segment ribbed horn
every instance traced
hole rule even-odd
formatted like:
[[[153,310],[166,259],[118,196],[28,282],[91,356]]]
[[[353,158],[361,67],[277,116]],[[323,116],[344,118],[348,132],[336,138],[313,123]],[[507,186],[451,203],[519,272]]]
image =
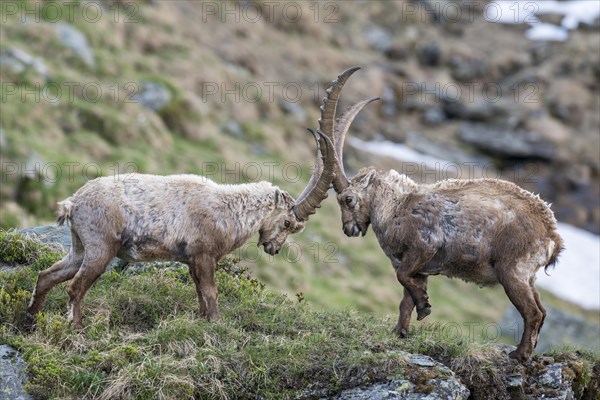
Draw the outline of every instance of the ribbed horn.
[[[360,111],[367,105],[372,102],[380,99],[381,98],[376,96],[374,97],[370,97],[349,106],[336,121],[333,128],[335,155],[337,158],[338,165],[336,174],[333,180],[333,185],[336,192],[339,193],[348,185],[348,181],[343,164],[343,148],[346,135],[350,126]]]
[[[318,130],[316,134],[312,129],[308,129],[315,139],[317,146],[317,159],[314,166],[311,178],[306,188],[298,198],[294,206],[293,210],[296,217],[299,221],[304,221],[308,220],[309,216],[315,213],[316,209],[320,207],[321,202],[328,196],[328,192],[334,174],[333,167],[335,164],[334,147],[332,141],[324,134]],[[322,157],[322,164],[320,159]]]
[[[341,91],[345,83],[354,72],[358,71],[362,67],[353,67],[344,71],[333,81],[331,83],[326,90],[327,96],[323,98],[322,104],[320,108],[321,114],[318,122],[320,130],[323,133],[335,144],[334,130],[336,110]],[[337,192],[343,190],[343,186],[338,183],[344,180],[343,172],[338,165],[333,166],[335,175],[334,180],[334,187]],[[338,159],[341,163],[341,159],[338,156]]]

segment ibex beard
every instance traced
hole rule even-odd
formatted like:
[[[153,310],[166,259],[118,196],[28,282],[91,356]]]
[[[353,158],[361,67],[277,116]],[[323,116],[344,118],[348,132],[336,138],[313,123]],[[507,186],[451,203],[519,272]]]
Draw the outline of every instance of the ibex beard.
[[[358,111],[377,98],[370,98],[352,105],[335,121],[335,114],[337,102],[344,83],[358,68],[352,68],[340,74],[328,92],[321,115],[320,131],[333,141],[335,151],[333,184],[342,215],[343,230],[347,236],[364,236],[371,225],[382,249],[391,261],[398,280],[404,288],[404,296],[399,307],[399,317],[394,331],[403,337],[408,334],[411,315],[416,306],[417,319],[421,320],[432,312],[426,285],[428,276],[440,274],[476,283],[481,286],[502,285],[508,297],[524,319],[524,332],[518,348],[508,355],[521,361],[528,359],[535,348],[546,313],[534,284],[536,271],[555,263],[563,246],[562,238],[557,233],[556,221],[549,205],[540,198],[510,182],[494,179],[466,180],[446,180],[431,185],[419,184],[393,170],[381,173],[371,167],[363,168],[351,180],[346,177],[342,161],[344,139],[351,122]]]

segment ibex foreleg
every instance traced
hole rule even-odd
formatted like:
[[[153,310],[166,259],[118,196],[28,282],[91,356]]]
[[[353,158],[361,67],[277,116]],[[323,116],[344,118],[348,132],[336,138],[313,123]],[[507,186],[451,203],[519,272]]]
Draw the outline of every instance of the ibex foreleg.
[[[417,319],[421,320],[431,313],[431,306],[428,301],[429,297],[426,290],[426,282],[419,273],[420,270],[427,260],[424,260],[421,254],[414,253],[412,254],[404,254],[401,259],[397,259],[393,264],[396,272],[397,278],[400,283],[408,292],[417,310]],[[407,303],[404,309],[407,309],[409,304]]]
[[[220,318],[218,310],[218,293],[215,281],[215,276],[216,260],[209,256],[199,256],[190,261],[189,266],[192,277],[196,286],[200,307],[200,314],[209,321],[218,321]]]
[[[403,337],[407,337],[409,333],[410,321],[412,313],[415,307],[415,304],[411,295],[409,291],[404,287],[404,294],[403,298],[400,303],[399,308],[399,316],[397,324],[395,328],[394,327],[394,332]],[[418,274],[414,278],[415,282],[424,290],[426,291],[427,287],[427,276]]]

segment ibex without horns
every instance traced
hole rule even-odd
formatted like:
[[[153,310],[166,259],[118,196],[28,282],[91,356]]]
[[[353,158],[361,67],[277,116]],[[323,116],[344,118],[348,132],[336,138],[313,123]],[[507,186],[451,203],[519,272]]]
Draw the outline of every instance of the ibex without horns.
[[[538,197],[510,182],[494,179],[466,180],[446,180],[431,185],[419,184],[393,170],[383,173],[371,167],[363,168],[351,180],[346,177],[342,160],[344,139],[349,126],[356,113],[375,98],[366,99],[353,105],[334,122],[338,99],[344,83],[359,67],[344,71],[331,86],[322,106],[319,130],[333,141],[337,160],[333,159],[334,178],[333,184],[341,210],[343,229],[347,236],[364,236],[371,224],[384,253],[390,258],[398,279],[404,288],[404,296],[400,304],[400,314],[395,330],[402,338],[408,334],[411,314],[416,305],[418,321],[430,314],[431,310],[426,289],[428,275],[440,274],[473,282],[483,286],[501,284],[510,300],[524,318],[525,328],[519,347],[508,355],[521,361],[527,359],[535,348],[546,313],[534,285],[536,271],[555,263],[564,243],[557,232],[555,217],[548,204]]]
[[[40,311],[47,293],[59,283],[72,279],[67,288],[70,308],[69,316],[77,328],[82,328],[81,302],[85,294],[115,256],[130,261],[172,260],[188,264],[200,305],[200,314],[210,321],[218,320],[217,289],[214,276],[216,263],[225,255],[242,245],[256,233],[260,234],[258,244],[264,246],[264,251],[272,255],[279,252],[288,235],[302,231],[309,217],[326,197],[333,175],[332,168],[333,146],[328,138],[313,134],[317,142],[317,160],[309,183],[296,201],[287,193],[267,182],[232,185],[219,185],[204,177],[193,175],[160,176],[136,174],[115,178],[109,177],[97,178],[87,183],[71,197],[59,203],[58,224],[69,223],[72,240],[70,252],[61,260],[39,274],[34,293],[27,311],[29,322],[33,322],[34,315]],[[324,157],[322,166],[319,156],[320,152]]]

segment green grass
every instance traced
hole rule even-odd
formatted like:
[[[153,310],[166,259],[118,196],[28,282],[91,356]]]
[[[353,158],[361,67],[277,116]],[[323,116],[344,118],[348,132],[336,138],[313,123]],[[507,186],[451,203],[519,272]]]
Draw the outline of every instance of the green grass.
[[[122,398],[126,399],[237,398],[265,398],[282,399],[334,394],[346,388],[406,375],[417,381],[422,378],[407,368],[407,359],[400,351],[429,354],[464,372],[465,376],[473,372],[465,366],[477,363],[481,369],[492,369],[497,359],[507,359],[490,343],[474,343],[450,335],[440,323],[421,324],[408,339],[400,339],[390,332],[391,320],[351,310],[327,311],[315,307],[301,296],[291,298],[271,290],[254,278],[234,260],[228,259],[219,264],[216,276],[222,321],[210,324],[198,315],[198,305],[194,287],[186,268],[176,263],[148,270],[133,276],[112,271],[105,273],[88,292],[84,302],[84,330],[76,331],[65,317],[67,298],[64,283],[51,291],[42,312],[38,314],[34,332],[22,332],[23,315],[39,270],[49,266],[61,257],[61,252],[21,235],[0,231],[0,261],[6,264],[24,264],[16,269],[0,269],[0,343],[12,345],[21,352],[27,364],[28,381],[26,389],[37,398]],[[592,364],[599,356],[591,354],[575,358],[580,370],[575,372],[582,380],[589,379]],[[487,375],[471,376],[472,385],[483,385]],[[567,353],[557,351],[557,356],[574,353],[572,348]]]

